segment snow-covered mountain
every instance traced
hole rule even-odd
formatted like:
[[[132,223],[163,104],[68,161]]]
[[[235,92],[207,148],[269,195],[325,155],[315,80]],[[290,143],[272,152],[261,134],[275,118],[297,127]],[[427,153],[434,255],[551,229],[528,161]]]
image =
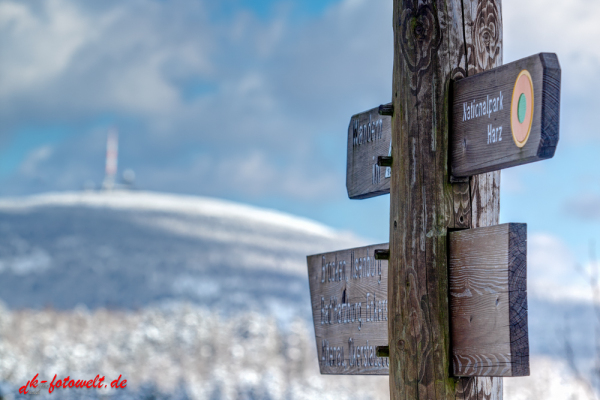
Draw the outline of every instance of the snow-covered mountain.
[[[276,376],[288,383],[280,398],[301,398],[316,393],[335,398],[382,398],[386,391],[360,391],[371,383],[386,387],[385,378],[318,377],[306,266],[306,255],[372,243],[348,233],[339,232],[312,221],[269,210],[213,199],[142,192],[86,192],[49,194],[13,199],[0,199],[0,399],[4,381],[9,392],[32,372],[57,373],[125,373],[140,384],[160,378],[168,368],[170,386],[161,387],[163,399],[176,387],[181,398],[278,398],[279,389],[267,390],[266,376]],[[568,371],[571,359],[589,377],[594,355],[594,315],[590,304],[529,297],[530,349],[538,371]],[[525,399],[523,386],[537,391],[534,377],[505,380],[507,399]],[[245,371],[233,390],[222,392],[237,371]],[[564,393],[584,390],[574,384],[574,389],[561,389]],[[182,380],[188,382],[184,389],[176,384]],[[116,343],[115,347],[105,347],[105,342]],[[136,396],[145,397],[141,388]]]
[[[214,199],[139,192],[89,192],[52,194],[0,201],[0,298],[11,308],[42,308],[48,306],[59,309],[71,309],[80,304],[92,309],[100,307],[130,309],[182,301],[205,305],[226,312],[249,309],[268,310],[282,316],[299,310],[306,316],[310,311],[305,255],[364,244],[364,240],[331,229],[315,222],[281,213]]]

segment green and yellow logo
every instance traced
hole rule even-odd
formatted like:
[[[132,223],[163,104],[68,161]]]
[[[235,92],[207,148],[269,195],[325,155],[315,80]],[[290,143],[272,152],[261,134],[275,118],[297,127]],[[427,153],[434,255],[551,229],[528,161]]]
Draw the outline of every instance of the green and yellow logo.
[[[526,70],[522,70],[519,74],[515,82],[511,103],[511,128],[513,138],[516,145],[521,148],[525,145],[529,137],[533,120],[534,100],[533,82],[530,73]]]

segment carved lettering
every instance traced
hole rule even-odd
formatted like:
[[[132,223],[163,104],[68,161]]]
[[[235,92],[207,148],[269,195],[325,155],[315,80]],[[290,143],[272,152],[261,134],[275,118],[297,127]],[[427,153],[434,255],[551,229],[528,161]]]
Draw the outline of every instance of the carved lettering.
[[[372,116],[370,114],[368,122],[361,124],[358,118],[353,119],[352,125],[353,137],[352,143],[354,148],[355,147],[365,144],[374,142],[383,138],[383,119],[378,119],[375,121],[372,120]]]
[[[473,100],[469,103],[467,102],[463,103],[463,121],[467,121],[476,118],[487,115],[489,119],[493,113],[498,112],[503,110],[503,95],[500,90],[499,96],[490,98],[488,94],[485,99],[477,100]]]
[[[388,345],[383,332],[387,332],[388,314],[386,278],[387,274],[387,260],[375,260],[375,249],[385,248],[379,245],[366,248],[346,250],[313,256],[309,256],[309,269],[314,320],[318,346],[320,368],[322,373],[343,374],[386,374],[388,367],[386,359],[377,357],[376,347]],[[364,140],[369,140],[368,129],[374,128],[367,125],[363,130]],[[370,140],[377,140],[372,133]]]

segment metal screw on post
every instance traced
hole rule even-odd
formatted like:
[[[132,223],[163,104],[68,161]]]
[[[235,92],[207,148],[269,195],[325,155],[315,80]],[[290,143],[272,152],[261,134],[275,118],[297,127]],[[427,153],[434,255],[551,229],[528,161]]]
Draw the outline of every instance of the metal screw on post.
[[[377,346],[376,349],[376,353],[377,357],[389,357],[389,346]]]
[[[379,108],[379,115],[386,116],[393,116],[394,114],[394,108],[393,103],[387,103],[389,104],[380,105]]]
[[[377,165],[381,167],[391,167],[392,165],[393,160],[392,157],[386,156],[379,156],[378,158]]]
[[[375,259],[378,260],[389,260],[390,256],[390,254],[389,250],[375,250],[374,255]]]

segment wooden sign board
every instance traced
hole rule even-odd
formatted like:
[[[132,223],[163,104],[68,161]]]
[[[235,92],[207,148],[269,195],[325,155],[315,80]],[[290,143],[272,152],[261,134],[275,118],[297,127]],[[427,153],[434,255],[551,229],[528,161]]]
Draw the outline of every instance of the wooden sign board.
[[[364,199],[390,193],[391,167],[378,167],[377,162],[379,156],[391,156],[391,116],[379,115],[379,108],[375,108],[368,111],[354,115],[351,119],[348,131],[347,158],[347,187],[349,199]]]
[[[529,375],[529,357],[526,266],[527,262],[527,224],[505,224],[491,227],[459,231],[451,233],[449,239],[449,269],[452,357],[454,376],[488,376],[505,377]]]
[[[375,250],[388,249],[387,243],[329,253],[307,256],[312,308],[320,370],[322,374],[353,375],[389,375],[389,358],[376,356],[376,346],[388,346],[388,316],[387,291],[388,265],[386,260],[375,260],[374,254]]]
[[[502,169],[553,157],[559,140],[559,126],[561,71],[557,56],[552,53],[541,53],[455,82],[453,86],[451,149],[451,174],[455,177],[464,177]]]
[[[506,224],[496,226],[459,231],[449,233],[449,268],[452,353],[454,376],[529,376],[529,357],[526,278],[526,224]],[[374,250],[390,248],[387,244],[308,256],[308,268],[313,316],[321,374],[384,375],[389,373],[389,358],[376,356],[376,346],[388,346],[388,262],[374,258]]]

